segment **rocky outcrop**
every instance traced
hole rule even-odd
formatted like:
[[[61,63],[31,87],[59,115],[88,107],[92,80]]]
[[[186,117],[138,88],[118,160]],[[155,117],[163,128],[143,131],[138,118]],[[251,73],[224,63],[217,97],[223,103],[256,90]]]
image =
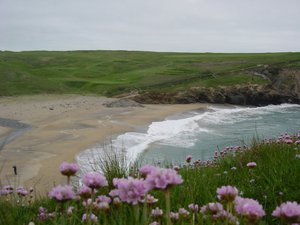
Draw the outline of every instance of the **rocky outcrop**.
[[[187,89],[187,90],[174,93],[148,92],[135,95],[132,99],[138,102],[151,104],[164,103],[174,104],[175,103],[195,103],[199,102],[212,103],[219,103],[221,104],[226,103],[238,105],[250,105],[261,106],[270,104],[293,103],[300,104],[300,70],[288,70],[277,70],[278,73],[272,73],[272,76],[265,71],[259,71],[262,73],[269,76],[270,82],[264,85],[252,84],[239,85],[222,87],[213,88],[195,87]]]

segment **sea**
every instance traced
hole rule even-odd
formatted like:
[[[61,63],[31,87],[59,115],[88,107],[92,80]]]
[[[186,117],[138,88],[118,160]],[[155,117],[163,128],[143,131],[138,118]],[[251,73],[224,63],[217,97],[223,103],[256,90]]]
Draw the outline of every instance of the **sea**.
[[[138,159],[143,163],[157,164],[161,162],[177,164],[184,162],[187,155],[192,155],[193,159],[207,160],[212,159],[215,151],[220,150],[228,146],[238,146],[249,145],[253,139],[259,140],[275,138],[281,134],[287,132],[293,134],[297,133],[300,129],[300,105],[294,104],[271,105],[260,107],[248,107],[229,105],[215,105],[210,105],[205,109],[193,110],[188,112],[172,115],[162,121],[153,122],[148,126],[143,128],[139,127],[136,131],[117,135],[111,139],[109,143],[104,144],[100,144],[77,155],[77,162],[88,170],[89,165],[100,163],[98,159],[103,159],[104,153],[113,151],[121,153],[126,156],[127,162],[132,162]]]

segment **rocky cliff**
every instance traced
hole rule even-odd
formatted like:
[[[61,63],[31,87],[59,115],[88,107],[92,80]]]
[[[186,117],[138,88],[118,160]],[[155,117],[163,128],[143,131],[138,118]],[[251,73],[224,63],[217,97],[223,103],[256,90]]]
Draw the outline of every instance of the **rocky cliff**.
[[[155,92],[149,92],[140,93],[132,97],[132,99],[138,102],[151,104],[164,103],[195,103],[199,102],[214,103],[227,103],[239,105],[252,105],[259,106],[271,104],[292,103],[300,104],[300,69],[292,69],[268,68],[267,66],[258,71],[252,70],[247,71],[250,75],[261,76],[268,80],[267,84],[260,85],[258,84],[247,84],[231,86],[223,86],[211,88],[199,87],[193,87],[186,90],[173,93]]]

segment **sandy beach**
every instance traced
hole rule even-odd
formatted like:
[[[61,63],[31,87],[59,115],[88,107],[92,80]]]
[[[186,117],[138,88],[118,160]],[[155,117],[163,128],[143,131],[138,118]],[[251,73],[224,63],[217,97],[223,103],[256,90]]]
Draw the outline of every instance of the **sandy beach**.
[[[65,179],[60,174],[58,169],[60,164],[64,161],[73,162],[76,154],[110,137],[115,134],[120,134],[127,131],[134,131],[138,126],[147,125],[154,121],[164,120],[168,116],[195,109],[206,107],[206,104],[172,105],[144,105],[144,107],[120,107],[108,108],[102,104],[106,102],[110,102],[116,100],[95,96],[57,95],[36,95],[38,96],[4,97],[0,97],[0,118],[7,119],[11,119],[31,126],[31,128],[25,130],[17,137],[4,145],[0,152],[1,184],[25,185],[27,187],[35,186],[39,194],[43,195],[54,185],[60,183],[64,183]],[[0,137],[2,141],[15,129],[8,126],[1,125],[0,128]],[[17,166],[17,175],[14,175],[13,166]]]

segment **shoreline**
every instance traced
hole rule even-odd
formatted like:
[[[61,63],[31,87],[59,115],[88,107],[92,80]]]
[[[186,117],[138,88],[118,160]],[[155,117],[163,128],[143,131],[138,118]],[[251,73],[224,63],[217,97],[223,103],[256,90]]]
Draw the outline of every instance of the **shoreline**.
[[[28,187],[34,186],[40,195],[44,195],[52,186],[60,183],[65,184],[65,178],[59,174],[59,165],[64,161],[70,162],[75,161],[75,156],[81,152],[114,135],[121,134],[129,131],[133,131],[139,126],[145,126],[150,124],[151,122],[164,120],[168,116],[196,109],[206,108],[207,104],[161,105],[144,105],[144,107],[123,107],[109,108],[103,105],[103,103],[113,101],[117,99],[94,96],[64,95],[38,95],[34,96],[6,97],[0,97],[0,118],[13,119],[31,126],[31,129],[4,146],[0,153],[0,161],[4,168],[0,171],[2,185],[8,183],[16,186],[21,185]],[[18,175],[14,176],[12,168],[15,164],[18,169]],[[0,133],[2,136],[7,132],[1,125],[0,127],[4,131]]]

